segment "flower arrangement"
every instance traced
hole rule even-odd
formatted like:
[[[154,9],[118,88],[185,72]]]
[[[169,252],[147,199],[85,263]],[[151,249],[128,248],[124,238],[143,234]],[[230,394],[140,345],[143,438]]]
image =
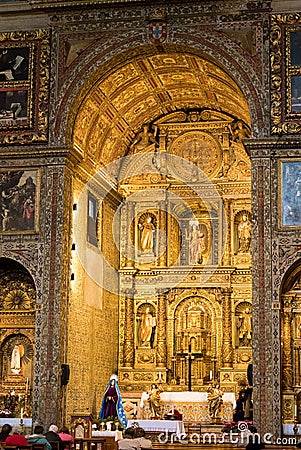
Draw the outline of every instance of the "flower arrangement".
[[[118,418],[119,417],[113,417],[109,416],[105,419],[101,419],[101,418],[93,420],[93,426],[95,423],[97,431],[98,430],[106,430],[110,429],[112,431],[118,430],[122,431],[124,427],[123,426],[120,422]]]
[[[11,411],[7,409],[1,409],[0,412],[0,417],[2,418],[13,417],[12,411]]]
[[[257,431],[255,426],[254,426],[252,421],[248,420],[243,420],[245,421],[240,421],[236,422],[232,421],[233,422],[227,422],[223,424],[223,427],[221,431],[224,433],[238,433],[243,432],[248,430],[248,431],[252,433],[256,433]]]

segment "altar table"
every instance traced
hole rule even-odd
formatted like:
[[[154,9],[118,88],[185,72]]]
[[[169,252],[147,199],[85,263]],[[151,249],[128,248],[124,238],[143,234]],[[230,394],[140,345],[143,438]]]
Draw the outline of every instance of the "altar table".
[[[166,432],[171,433],[175,433],[179,437],[185,432],[184,425],[183,421],[167,420],[143,420],[137,419],[139,420],[128,420],[127,427],[133,426],[133,423],[137,424],[146,431]]]
[[[114,437],[115,441],[117,441],[123,438],[122,431],[116,430],[118,431],[102,431],[98,430],[96,431],[92,431],[92,437],[101,437],[99,438],[106,437]]]
[[[176,392],[178,391],[163,391],[160,395],[162,406],[162,415],[163,417],[171,411],[173,407],[183,415],[183,420],[186,422],[193,422],[195,421],[203,423],[210,423],[210,417],[208,407],[208,392],[186,391]],[[229,422],[233,420],[233,410],[236,405],[236,400],[234,392],[224,392],[222,397],[223,403],[221,410],[222,420],[225,422]],[[145,419],[150,419],[150,414],[149,405],[147,401],[148,396],[147,392],[143,392],[139,403],[141,414],[138,418],[142,417]]]
[[[186,391],[184,392],[162,392],[160,395],[161,401],[164,403],[181,403],[183,402],[188,403],[192,403],[196,402],[200,403],[204,402],[208,402],[208,392],[202,392]],[[236,404],[235,394],[232,392],[225,392],[222,397],[223,401],[228,403],[232,403],[234,408]]]
[[[0,418],[0,426],[2,426],[7,423],[13,426],[13,425],[20,424],[21,419],[19,418],[14,418],[8,417],[6,418]],[[26,428],[31,428],[32,426],[32,419],[30,418],[23,418],[23,426]]]

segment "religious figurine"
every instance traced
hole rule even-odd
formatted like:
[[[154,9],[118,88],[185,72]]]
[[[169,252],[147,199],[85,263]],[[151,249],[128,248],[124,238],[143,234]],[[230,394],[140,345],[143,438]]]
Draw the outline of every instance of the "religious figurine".
[[[103,397],[101,411],[100,409],[99,418],[102,419],[106,419],[109,417],[113,419],[117,417],[122,425],[125,429],[127,425],[127,421],[122,403],[120,391],[118,384],[118,379],[117,375],[113,374],[110,378],[110,380],[107,386]]]
[[[147,253],[153,253],[154,239],[154,232],[156,228],[153,223],[153,218],[151,215],[147,215],[144,219],[142,223],[138,223],[138,228],[139,228],[141,232],[140,239],[140,248],[142,252]]]
[[[245,253],[250,252],[251,246],[251,223],[248,218],[247,214],[243,214],[240,222],[237,229],[238,231],[238,252]]]
[[[139,345],[143,347],[151,347],[152,342],[151,341],[153,331],[156,325],[156,320],[150,312],[150,308],[146,307],[145,311],[141,316],[141,321],[140,326],[138,331],[138,335]]]
[[[246,307],[244,312],[243,313],[239,315],[237,322],[237,329],[239,344],[245,346],[249,346],[251,345],[252,333],[252,315],[251,311],[249,307]]]
[[[23,357],[24,353],[24,349],[23,345],[15,345],[12,351],[11,360],[11,369],[12,373],[16,374],[20,374],[21,370],[21,358]]]
[[[209,414],[211,418],[217,418],[220,411],[221,406],[223,402],[222,395],[223,397],[223,393],[220,389],[220,387],[218,383],[216,383],[209,386],[208,395],[209,410]]]
[[[142,129],[136,136],[131,146],[131,149],[135,152],[139,152],[143,150],[149,146],[154,143],[156,144],[157,143],[156,138],[157,128],[153,131],[149,129],[149,124],[144,124]]]
[[[152,384],[150,391],[148,393],[148,399],[150,406],[151,411],[152,413],[152,417],[155,418],[161,419],[162,413],[161,408],[162,410],[161,400],[160,395],[162,391],[161,390],[156,384]]]
[[[193,224],[189,235],[189,264],[193,265],[198,264],[202,264],[203,262],[203,252],[204,254],[206,248],[205,241],[205,236],[203,232],[200,232],[199,227],[195,224]]]

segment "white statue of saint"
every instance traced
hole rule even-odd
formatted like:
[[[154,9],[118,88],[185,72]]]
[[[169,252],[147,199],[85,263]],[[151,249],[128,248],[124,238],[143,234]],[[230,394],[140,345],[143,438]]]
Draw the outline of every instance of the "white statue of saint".
[[[21,359],[24,353],[24,349],[23,345],[15,345],[12,351],[11,360],[11,369],[12,373],[16,374],[20,374],[21,370]]]

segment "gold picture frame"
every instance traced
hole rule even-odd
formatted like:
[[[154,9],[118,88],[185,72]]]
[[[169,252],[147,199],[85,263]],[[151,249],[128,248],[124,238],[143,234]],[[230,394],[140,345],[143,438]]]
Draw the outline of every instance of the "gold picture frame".
[[[40,186],[40,173],[38,169],[15,169],[9,170],[0,169],[0,233],[3,234],[38,233],[39,206]]]
[[[271,17],[270,48],[271,82],[271,133],[280,135],[285,134],[296,134],[301,132],[301,59],[300,55],[301,35],[301,14],[278,14]]]
[[[0,33],[0,145],[41,143],[46,142],[48,138],[48,117],[49,83],[50,30],[37,30],[30,32],[22,32]]]

